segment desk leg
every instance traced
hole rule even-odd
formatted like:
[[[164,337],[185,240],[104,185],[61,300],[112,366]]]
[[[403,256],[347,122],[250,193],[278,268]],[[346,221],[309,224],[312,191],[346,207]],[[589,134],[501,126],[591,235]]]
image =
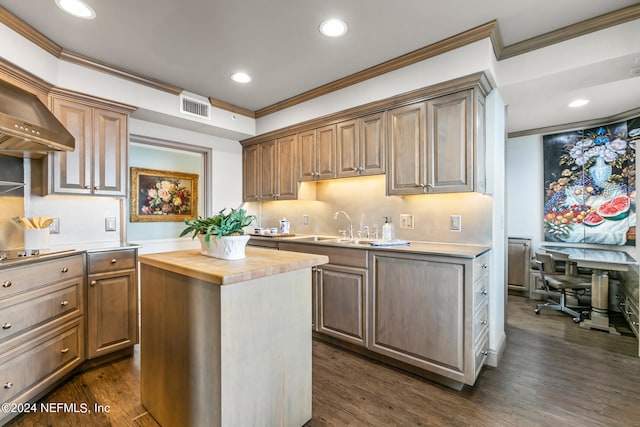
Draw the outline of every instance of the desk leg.
[[[581,328],[602,330],[614,335],[620,335],[620,333],[613,327],[609,325],[608,308],[608,275],[607,271],[597,269],[593,269],[592,280],[592,307],[590,319],[586,319],[579,324]]]

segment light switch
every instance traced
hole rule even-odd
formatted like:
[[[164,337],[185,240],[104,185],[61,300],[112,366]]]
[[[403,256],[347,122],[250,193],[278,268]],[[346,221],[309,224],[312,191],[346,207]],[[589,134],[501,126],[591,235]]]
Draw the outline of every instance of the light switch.
[[[60,232],[60,222],[59,218],[53,218],[53,220],[50,226],[49,225],[49,230],[50,234],[59,234]]]
[[[109,232],[110,231],[116,231],[116,217],[106,217],[105,220],[105,231]]]
[[[414,229],[414,215],[408,214],[400,214],[400,229]]]
[[[450,230],[453,231],[461,231],[461,215],[450,215]]]

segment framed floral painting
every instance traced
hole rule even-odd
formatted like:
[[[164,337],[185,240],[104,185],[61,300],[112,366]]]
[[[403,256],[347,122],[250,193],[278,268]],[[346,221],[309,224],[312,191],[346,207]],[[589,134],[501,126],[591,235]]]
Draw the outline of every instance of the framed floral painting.
[[[575,243],[585,243],[615,245],[635,245],[636,216],[635,159],[636,142],[640,139],[640,118],[587,129],[543,136],[544,158],[544,211],[543,216],[545,241]]]
[[[131,167],[130,210],[130,222],[180,222],[197,216],[198,194],[198,175],[186,173]]]

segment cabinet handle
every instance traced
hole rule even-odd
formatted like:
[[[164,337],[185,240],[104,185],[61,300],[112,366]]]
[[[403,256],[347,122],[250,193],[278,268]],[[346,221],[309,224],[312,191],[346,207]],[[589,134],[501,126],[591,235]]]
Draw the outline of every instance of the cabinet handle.
[[[482,264],[481,268],[483,269],[487,269],[488,267],[489,266],[485,263],[483,264]]]
[[[4,388],[6,389],[10,389],[12,388],[14,384],[12,382],[8,382],[4,384]]]
[[[65,301],[62,301],[60,305],[64,307],[64,306],[68,306],[69,302],[67,300],[63,300]]]
[[[65,354],[69,352],[69,348],[68,347],[61,350],[62,355],[63,354]]]
[[[483,326],[487,325],[488,322],[485,320],[483,320],[479,323]]]
[[[91,286],[95,286],[97,283],[97,281],[96,280],[92,280],[90,283]]]
[[[482,355],[487,356],[488,356],[489,352],[485,350],[481,352]]]
[[[67,273],[69,271],[68,267],[63,267],[61,270],[62,273]]]
[[[2,282],[2,287],[4,288],[8,288],[12,286],[12,282],[7,280],[7,281]]]
[[[117,258],[116,260],[115,258],[111,260],[111,263],[114,264],[117,262]]]
[[[631,310],[625,310],[625,314],[630,315],[633,313]]]
[[[487,290],[485,289],[484,288],[481,292],[482,295],[485,296],[488,294]]]
[[[632,321],[632,325],[637,326],[640,324],[636,321]]]
[[[426,186],[424,184],[420,183],[421,184],[417,184],[416,187],[423,188]]]
[[[99,189],[98,186],[94,186],[93,188],[94,190],[98,190]]]
[[[6,330],[10,329],[12,326],[12,324],[8,322],[2,324],[2,328]]]
[[[90,189],[90,186],[89,185],[85,185],[84,188],[85,189]]]

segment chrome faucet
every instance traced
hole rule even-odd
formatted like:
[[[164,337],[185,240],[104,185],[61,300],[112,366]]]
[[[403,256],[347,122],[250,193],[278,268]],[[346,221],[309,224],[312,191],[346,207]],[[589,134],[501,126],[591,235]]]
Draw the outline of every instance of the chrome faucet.
[[[353,240],[354,238],[352,221],[350,217],[345,211],[341,210],[340,211],[336,211],[334,215],[334,220],[337,220],[340,213],[344,214],[346,217],[349,223],[349,240]]]

